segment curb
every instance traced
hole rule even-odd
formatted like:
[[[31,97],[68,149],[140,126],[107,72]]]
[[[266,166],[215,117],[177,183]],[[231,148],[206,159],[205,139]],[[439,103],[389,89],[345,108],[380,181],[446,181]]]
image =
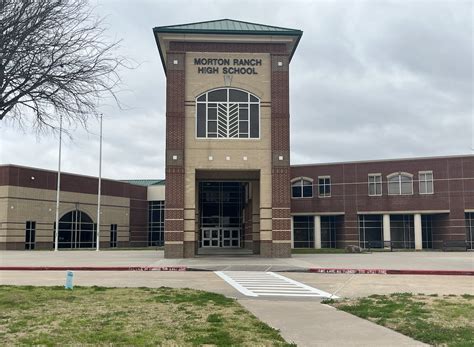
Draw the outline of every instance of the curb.
[[[469,276],[474,276],[474,271],[464,270],[412,270],[408,269],[406,270],[384,269],[358,269],[336,268],[309,268],[308,272],[314,273],[331,274],[368,274],[391,275],[434,275]]]
[[[68,271],[66,270],[75,271],[139,271],[137,272],[146,271],[188,271],[187,267],[183,266],[119,266],[111,267],[89,266],[72,266],[68,267],[64,266],[0,266],[0,270],[11,271]]]
[[[99,266],[16,266],[0,266],[0,271],[68,271],[121,271],[140,272],[153,271],[177,271],[181,272],[188,271],[195,271],[212,272],[216,269],[202,268],[191,268],[184,266],[113,266],[111,267]],[[366,274],[389,275],[437,275],[466,276],[474,276],[474,271],[466,270],[427,270],[375,269],[361,269],[339,268],[303,268],[299,269],[273,270],[273,272],[295,272],[329,274]],[[238,270],[242,272],[247,270]]]

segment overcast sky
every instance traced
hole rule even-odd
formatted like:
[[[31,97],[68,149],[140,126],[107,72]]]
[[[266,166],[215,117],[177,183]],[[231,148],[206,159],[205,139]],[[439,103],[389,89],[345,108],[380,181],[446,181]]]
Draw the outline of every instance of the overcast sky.
[[[103,176],[111,178],[164,178],[165,78],[152,32],[152,27],[226,18],[299,29],[305,32],[291,63],[290,76],[291,123],[291,163],[296,164],[408,157],[473,154],[473,6],[471,1],[299,1],[165,1],[161,0],[105,1],[95,0],[96,11],[107,18],[110,36],[123,39],[121,53],[141,63],[137,69],[123,72],[124,88],[120,98],[129,107],[125,112],[112,105],[103,105],[104,121]],[[57,166],[57,138],[52,135],[37,137],[34,133],[21,131],[4,122],[0,122],[0,164],[10,163],[55,170]],[[91,120],[89,132],[79,129],[72,130],[74,138],[64,140],[62,167],[64,171],[96,176],[98,169],[98,123]]]

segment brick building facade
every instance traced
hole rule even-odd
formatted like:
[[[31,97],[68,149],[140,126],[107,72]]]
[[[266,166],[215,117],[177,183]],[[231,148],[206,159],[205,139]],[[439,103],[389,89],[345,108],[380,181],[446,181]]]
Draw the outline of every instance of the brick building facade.
[[[228,20],[214,21],[153,28],[154,35],[166,76],[166,199],[164,180],[103,181],[100,247],[133,247],[164,246],[166,258],[194,257],[199,254],[257,254],[263,257],[290,257],[292,248],[344,247],[348,245],[375,248],[437,249],[449,241],[465,242],[472,249],[474,223],[474,156],[412,159],[290,166],[289,64],[303,33],[299,30]],[[55,234],[56,172],[10,165],[0,166],[0,249],[52,249]],[[59,235],[60,248],[90,248],[95,246],[97,211],[97,178],[64,173],[61,184]]]

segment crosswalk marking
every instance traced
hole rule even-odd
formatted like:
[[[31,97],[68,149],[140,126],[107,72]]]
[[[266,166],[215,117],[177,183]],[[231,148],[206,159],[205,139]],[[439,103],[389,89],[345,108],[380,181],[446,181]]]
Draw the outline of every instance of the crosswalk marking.
[[[223,271],[215,271],[216,274],[244,295],[253,297],[264,296],[308,297],[336,298],[338,297],[331,294],[291,279],[273,272],[255,272]]]

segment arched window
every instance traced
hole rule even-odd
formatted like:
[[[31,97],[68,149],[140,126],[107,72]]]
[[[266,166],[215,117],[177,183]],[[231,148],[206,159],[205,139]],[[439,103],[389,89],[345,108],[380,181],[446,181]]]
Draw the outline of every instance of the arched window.
[[[301,177],[292,180],[292,197],[295,198],[309,198],[313,196],[313,180],[309,178],[305,178]]]
[[[231,88],[221,88],[206,92],[196,98],[196,134],[197,138],[260,138],[260,100],[255,96],[245,91]]]
[[[90,248],[95,247],[96,243],[96,236],[95,238],[96,226],[92,220],[86,213],[79,210],[75,210],[65,214],[59,221],[58,248]]]
[[[394,173],[387,176],[388,186],[388,195],[413,195],[413,175],[406,173],[400,172],[398,173]]]

